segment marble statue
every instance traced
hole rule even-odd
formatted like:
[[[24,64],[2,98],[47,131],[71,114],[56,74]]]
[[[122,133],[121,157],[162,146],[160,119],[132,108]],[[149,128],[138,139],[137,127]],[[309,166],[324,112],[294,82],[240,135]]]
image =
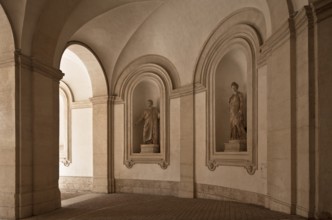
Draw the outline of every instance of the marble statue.
[[[242,93],[238,91],[239,86],[236,82],[232,82],[231,87],[233,91],[233,95],[229,98],[229,102],[230,120],[230,126],[231,130],[230,135],[230,140],[245,140],[246,138],[245,122],[244,115],[244,97]]]
[[[142,114],[135,124],[136,125],[138,124],[142,121],[144,121],[143,136],[143,144],[148,144],[159,145],[159,110],[155,107],[153,107],[153,101],[151,100],[147,100],[147,107]]]

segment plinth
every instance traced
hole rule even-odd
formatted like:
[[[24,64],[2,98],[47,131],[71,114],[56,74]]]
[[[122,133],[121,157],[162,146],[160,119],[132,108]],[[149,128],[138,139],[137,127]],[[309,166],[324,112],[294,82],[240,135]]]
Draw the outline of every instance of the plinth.
[[[246,151],[247,149],[247,144],[246,140],[230,140],[229,143],[226,143],[224,144],[225,146],[224,152],[235,152]]]
[[[141,153],[159,153],[160,151],[159,145],[155,144],[142,144],[140,145],[141,147]]]

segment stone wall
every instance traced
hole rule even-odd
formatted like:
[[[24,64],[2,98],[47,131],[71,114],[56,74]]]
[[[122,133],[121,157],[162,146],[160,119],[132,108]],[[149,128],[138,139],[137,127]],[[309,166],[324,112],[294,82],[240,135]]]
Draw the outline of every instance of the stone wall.
[[[66,176],[62,176],[60,177],[59,178],[59,187],[62,193],[63,192],[88,192],[92,191],[93,180],[92,177],[80,177]]]

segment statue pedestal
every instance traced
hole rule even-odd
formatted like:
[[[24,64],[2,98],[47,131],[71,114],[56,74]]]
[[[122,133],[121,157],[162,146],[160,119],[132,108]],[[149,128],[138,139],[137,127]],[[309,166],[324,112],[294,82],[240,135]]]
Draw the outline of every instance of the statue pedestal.
[[[246,140],[230,140],[229,143],[226,143],[224,144],[225,146],[224,152],[235,152],[246,151],[247,149],[247,145]]]
[[[140,145],[141,149],[141,153],[159,153],[160,151],[159,145],[155,144],[142,144]]]

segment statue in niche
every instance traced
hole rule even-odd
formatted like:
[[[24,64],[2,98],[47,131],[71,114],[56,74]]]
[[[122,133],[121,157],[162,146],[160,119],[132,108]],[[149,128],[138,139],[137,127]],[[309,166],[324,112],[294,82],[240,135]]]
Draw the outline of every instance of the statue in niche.
[[[233,91],[233,95],[229,98],[230,123],[230,139],[229,143],[225,143],[225,151],[245,151],[246,149],[246,125],[244,115],[245,110],[244,107],[244,97],[242,93],[238,91],[239,86],[236,82],[232,82],[231,87]]]
[[[147,107],[143,112],[141,116],[134,125],[138,125],[140,122],[144,121],[143,134],[143,142],[141,145],[141,153],[158,153],[159,151],[159,110],[155,107],[153,107],[153,101],[149,99],[148,101],[147,99]]]

